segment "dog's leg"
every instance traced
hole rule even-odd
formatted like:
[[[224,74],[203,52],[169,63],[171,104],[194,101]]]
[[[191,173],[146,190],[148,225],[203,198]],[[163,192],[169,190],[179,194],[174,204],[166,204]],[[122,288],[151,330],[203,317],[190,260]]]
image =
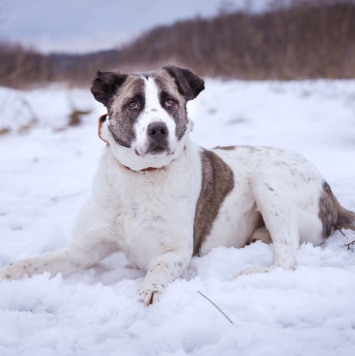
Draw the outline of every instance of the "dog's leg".
[[[40,274],[44,272],[48,272],[54,277],[58,272],[67,275],[76,271],[90,267],[106,256],[117,250],[117,243],[108,242],[96,245],[90,246],[84,246],[72,244],[69,247],[40,255],[36,257],[26,259],[18,261],[0,268],[0,279],[18,279],[25,275],[30,276],[36,274]]]
[[[167,284],[180,276],[187,267],[191,257],[191,253],[183,253],[180,251],[172,251],[156,257],[150,265],[151,265],[144,280],[142,287],[137,292],[142,295],[142,300],[145,305],[151,304],[158,300],[160,294],[167,285]]]
[[[118,244],[109,239],[113,230],[111,217],[96,201],[89,199],[83,206],[77,218],[73,233],[73,238],[68,247],[31,258],[18,261],[0,268],[0,279],[17,279],[25,275],[31,276],[35,274],[40,274],[44,272],[50,272],[52,276],[61,273],[67,275],[76,271],[90,267],[95,264],[108,255],[118,250]]]
[[[275,256],[275,261],[271,266],[263,267],[253,267],[243,270],[237,274],[237,276],[255,273],[262,273],[269,272],[278,267],[282,267],[286,269],[294,269],[295,265],[295,255],[299,245],[299,236],[296,215],[296,211],[297,207],[285,199],[284,196],[287,196],[287,192],[278,192],[276,188],[270,187],[270,185],[262,183],[254,189],[255,199],[273,243]]]
[[[255,242],[259,240],[267,244],[273,243],[269,232],[266,228],[267,227],[262,227],[260,228],[256,229],[250,237],[247,242],[247,244],[250,244]]]

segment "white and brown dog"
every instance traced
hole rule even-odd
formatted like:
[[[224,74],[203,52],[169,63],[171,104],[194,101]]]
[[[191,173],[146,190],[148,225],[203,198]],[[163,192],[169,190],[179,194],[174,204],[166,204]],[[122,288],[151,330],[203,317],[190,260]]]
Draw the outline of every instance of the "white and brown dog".
[[[95,99],[107,106],[108,114],[99,119],[99,135],[107,144],[94,183],[91,197],[82,208],[78,217],[70,245],[66,248],[5,266],[0,269],[0,278],[13,279],[46,271],[54,275],[60,272],[65,275],[91,266],[117,250],[123,251],[130,262],[147,273],[139,293],[143,295],[143,302],[147,305],[155,301],[164,288],[187,268],[192,256],[205,254],[220,245],[239,248],[256,240],[274,243],[275,260],[272,266],[250,268],[239,273],[267,272],[279,266],[289,269],[295,268],[295,254],[301,242],[311,242],[317,246],[336,228],[349,228],[355,230],[355,214],[341,207],[323,178],[313,166],[299,155],[279,149],[247,146],[222,147],[206,150],[192,143],[188,137],[193,124],[187,116],[186,103],[196,97],[204,88],[204,81],[189,70],[168,65],[157,72],[125,74],[99,71],[91,89]]]

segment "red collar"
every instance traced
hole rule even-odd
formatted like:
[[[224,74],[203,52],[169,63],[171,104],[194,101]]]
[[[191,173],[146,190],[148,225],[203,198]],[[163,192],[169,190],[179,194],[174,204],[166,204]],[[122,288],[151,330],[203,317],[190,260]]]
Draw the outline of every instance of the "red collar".
[[[132,172],[138,173],[139,172],[152,171],[161,169],[162,168],[149,167],[139,170],[134,170],[127,166],[122,165],[124,166],[123,167]]]
[[[101,129],[102,125],[105,121],[107,117],[107,114],[104,114],[100,116],[98,120],[98,134],[99,138],[103,141],[108,145],[109,144],[106,140],[102,138],[101,133]],[[134,172],[138,172],[151,171],[160,169],[161,168],[149,167],[145,168],[137,171],[130,168],[130,167],[123,165],[126,169],[131,171]]]

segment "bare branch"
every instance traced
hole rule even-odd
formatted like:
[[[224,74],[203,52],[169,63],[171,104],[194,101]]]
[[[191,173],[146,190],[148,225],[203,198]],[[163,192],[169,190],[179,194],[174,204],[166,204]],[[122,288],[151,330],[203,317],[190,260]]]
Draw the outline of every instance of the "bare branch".
[[[348,247],[347,248],[349,251],[353,244],[354,245],[355,245],[355,240],[347,244],[344,245]]]
[[[211,303],[214,307],[218,309],[232,325],[234,325],[234,324],[230,318],[213,302],[206,296],[201,292],[199,290],[198,293]]]

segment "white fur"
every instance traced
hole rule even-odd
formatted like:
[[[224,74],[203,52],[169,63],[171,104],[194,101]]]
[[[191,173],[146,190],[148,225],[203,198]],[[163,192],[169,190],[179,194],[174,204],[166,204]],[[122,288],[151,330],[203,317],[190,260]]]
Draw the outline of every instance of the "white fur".
[[[47,271],[54,275],[61,271],[64,275],[91,266],[118,249],[122,250],[132,264],[147,272],[143,285],[139,292],[143,295],[144,304],[152,302],[169,282],[180,276],[190,262],[193,246],[193,229],[195,210],[201,183],[201,172],[198,148],[187,140],[184,154],[169,164],[168,168],[150,172],[133,172],[122,166],[117,160],[111,149],[107,149],[102,157],[98,172],[94,178],[92,196],[83,206],[76,221],[72,240],[68,248],[48,253],[33,259],[24,260],[0,269],[0,278],[19,278],[25,274],[30,275]]]
[[[122,250],[132,264],[147,272],[144,282],[139,291],[143,296],[144,303],[148,304],[155,301],[158,295],[168,283],[181,275],[189,263],[192,255],[195,211],[202,185],[200,148],[189,141],[188,136],[191,126],[190,121],[183,139],[177,140],[175,136],[175,124],[173,118],[159,105],[157,85],[150,78],[146,83],[146,106],[138,118],[135,129],[137,139],[133,144],[133,149],[120,146],[114,140],[108,128],[109,119],[101,127],[101,135],[109,144],[105,151],[93,183],[92,195],[82,208],[77,219],[72,241],[68,247],[58,251],[50,252],[38,257],[16,262],[0,269],[0,278],[19,278],[25,274],[31,275],[48,271],[53,275],[59,272],[66,274],[91,266],[116,250]],[[239,147],[235,150],[214,150],[234,172],[234,188],[224,201],[211,232],[200,249],[203,254],[220,245],[242,247],[251,239],[272,240],[275,247],[275,263],[269,267],[258,267],[242,271],[241,274],[268,271],[278,266],[295,268],[295,252],[300,242],[309,241],[317,244],[321,242],[322,227],[317,215],[322,177],[311,165],[298,155],[276,149]],[[146,154],[148,123],[156,121],[163,121],[169,129],[169,144],[170,152],[158,155]],[[263,228],[253,232],[259,210],[262,214],[268,230]],[[164,167],[158,170],[139,171],[148,167]]]
[[[142,78],[145,82],[145,106],[137,121],[137,123],[134,127],[137,139],[133,143],[132,148],[141,156],[146,156],[148,149],[147,131],[149,123],[159,122],[166,123],[169,133],[173,133],[168,135],[169,149],[170,154],[175,151],[177,143],[177,139],[174,133],[175,133],[176,125],[173,119],[168,113],[160,104],[158,94],[158,88],[156,82],[150,77],[147,79],[143,77]]]
[[[235,180],[235,188],[227,197],[219,212],[211,233],[201,250],[202,254],[208,253],[213,248],[221,245],[225,246],[244,247],[247,243],[257,239],[273,243],[275,251],[275,261],[273,265],[268,267],[255,267],[241,272],[237,275],[259,272],[266,272],[280,266],[292,270],[295,266],[295,254],[299,244],[307,241],[317,245],[323,242],[322,225],[318,216],[321,188],[324,180],[316,168],[298,154],[274,148],[238,146],[236,150],[212,150],[217,154],[233,169]],[[253,227],[258,216],[260,211],[268,229],[262,228],[253,233]]]

